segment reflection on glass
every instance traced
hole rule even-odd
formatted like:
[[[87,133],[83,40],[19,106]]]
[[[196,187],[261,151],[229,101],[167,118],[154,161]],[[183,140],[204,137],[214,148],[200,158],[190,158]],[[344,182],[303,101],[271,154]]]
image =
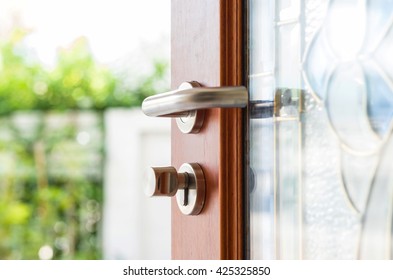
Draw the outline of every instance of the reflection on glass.
[[[329,1],[303,0],[258,1],[249,0],[250,45],[249,82],[251,100],[273,100],[286,89],[301,93],[298,106],[293,110],[284,104],[270,120],[250,119],[250,163],[257,181],[250,195],[251,258],[304,259],[380,259],[393,257],[391,241],[393,204],[393,179],[390,161],[393,150],[391,137],[393,113],[393,63],[390,53],[393,42],[393,9],[390,1],[333,0]]]

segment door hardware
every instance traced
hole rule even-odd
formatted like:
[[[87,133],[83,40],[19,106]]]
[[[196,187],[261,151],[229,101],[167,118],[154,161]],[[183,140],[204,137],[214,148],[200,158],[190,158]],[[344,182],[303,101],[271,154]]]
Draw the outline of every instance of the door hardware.
[[[274,96],[274,101],[270,100],[253,100],[249,102],[250,119],[262,119],[275,117],[279,117],[291,115],[296,115],[299,113],[304,111],[304,102],[305,90],[292,88],[276,88]]]
[[[287,110],[292,108],[300,112],[304,109],[303,101],[304,90],[287,88],[276,88],[274,100],[255,100],[248,102],[248,93],[246,87],[242,86],[222,87],[203,87],[197,82],[185,82],[176,90],[151,96],[145,99],[142,104],[142,110],[147,116],[158,117],[175,117],[178,128],[184,133],[198,133],[203,125],[204,117],[204,109],[213,108],[245,108],[249,102],[250,114],[250,119],[256,119],[269,118],[288,114]],[[283,107],[287,109],[282,111]]]
[[[248,100],[248,94],[247,89],[243,86],[221,87],[203,87],[197,82],[183,82],[177,90],[159,94],[146,98],[142,104],[142,110],[147,116],[160,117],[177,117],[176,121],[179,129],[184,133],[198,133],[203,125],[204,115],[203,109],[214,108],[243,108],[247,106]]]
[[[249,107],[250,109],[250,118],[253,119],[260,119],[269,118],[273,117],[274,111],[274,102],[272,101],[258,100],[257,100],[250,101]]]
[[[146,195],[151,196],[176,196],[177,203],[181,212],[186,215],[198,215],[202,210],[205,203],[205,179],[203,171],[200,165],[196,163],[185,163],[180,168],[178,173],[174,167],[151,167],[148,176],[148,183],[145,190]]]
[[[277,117],[281,117],[296,116],[300,113],[304,111],[305,104],[304,106],[306,91],[302,89],[292,88],[277,88],[275,93],[274,108],[274,115]]]

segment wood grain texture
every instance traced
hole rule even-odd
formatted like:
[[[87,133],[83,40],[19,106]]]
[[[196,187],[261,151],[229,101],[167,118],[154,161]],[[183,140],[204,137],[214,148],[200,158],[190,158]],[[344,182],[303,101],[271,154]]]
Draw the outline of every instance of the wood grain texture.
[[[184,163],[196,162],[201,164],[205,174],[207,185],[206,205],[199,216],[185,216],[180,213],[176,201],[172,200],[172,259],[237,259],[242,257],[242,221],[241,205],[242,165],[242,152],[241,135],[242,131],[241,110],[237,109],[214,109],[206,111],[204,126],[198,134],[191,135],[181,134],[173,120],[172,125],[172,165],[178,168]],[[172,0],[172,39],[171,54],[172,88],[176,88],[184,81],[197,81],[205,86],[237,85],[241,84],[241,47],[239,29],[241,14],[232,19],[231,13],[232,9],[238,10],[238,6],[230,7],[234,3],[240,4],[240,0],[233,1],[215,0]]]
[[[199,216],[185,216],[180,213],[176,201],[172,200],[172,259],[220,259],[219,250],[220,246],[219,235],[219,191],[218,187],[219,159],[219,109],[206,111],[204,126],[198,134],[181,134],[173,120],[172,125],[172,165],[178,168],[184,163],[197,162],[202,166],[207,184],[206,205]],[[205,86],[220,86],[220,57],[219,0],[172,0],[172,14],[171,69],[172,87],[176,88],[184,81],[197,81]]]
[[[243,114],[241,109],[221,109],[220,114],[220,211],[220,255],[221,259],[244,259],[244,254],[243,193]],[[221,33],[221,85],[230,86],[239,85],[243,85],[243,66],[242,62],[243,54],[243,13],[242,0],[227,0],[221,2],[221,14],[220,19]]]

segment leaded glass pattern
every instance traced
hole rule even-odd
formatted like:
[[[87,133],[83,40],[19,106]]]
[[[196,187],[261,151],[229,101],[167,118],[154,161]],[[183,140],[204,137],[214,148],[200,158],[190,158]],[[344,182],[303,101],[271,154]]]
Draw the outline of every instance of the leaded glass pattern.
[[[285,107],[276,112],[272,119],[250,119],[250,164],[257,182],[250,195],[251,258],[284,259],[376,259],[392,258],[393,168],[390,162],[393,154],[393,142],[391,138],[393,114],[393,57],[389,52],[393,44],[393,0],[249,0],[249,49],[250,53],[249,82],[251,100],[273,100],[282,89],[294,90],[302,93],[302,101],[297,113],[286,114]]]

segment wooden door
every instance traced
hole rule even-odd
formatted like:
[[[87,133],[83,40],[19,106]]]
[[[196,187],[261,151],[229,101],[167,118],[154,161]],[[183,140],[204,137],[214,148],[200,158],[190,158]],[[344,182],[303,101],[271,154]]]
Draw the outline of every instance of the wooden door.
[[[243,112],[239,109],[216,109],[207,111],[204,127],[198,135],[184,135],[172,124],[172,164],[177,168],[185,162],[196,162],[201,164],[207,179],[207,194],[205,207],[199,216],[187,217],[182,215],[174,202],[172,209],[172,258],[177,259],[240,259],[246,257],[245,236],[249,235],[252,251],[251,258],[296,259],[351,259],[355,258],[374,259],[392,258],[392,202],[393,184],[391,157],[393,150],[393,101],[392,60],[389,52],[393,36],[392,11],[384,1],[274,1],[248,1],[250,17],[246,19],[242,0],[172,0],[172,87],[176,88],[184,81],[197,81],[205,86],[243,85],[243,66],[242,53],[249,52],[248,80],[251,105],[266,101],[274,103],[274,113],[266,120],[257,116],[249,121],[250,133],[243,134]],[[243,141],[248,137],[250,142],[249,157],[256,183],[251,192],[248,207],[242,205],[244,195]],[[250,48],[242,50],[247,45],[243,40],[243,20],[249,23]],[[245,233],[244,209],[248,209],[251,233]]]
[[[184,134],[180,132],[173,120],[172,125],[172,165],[178,169],[183,163],[197,162],[202,166],[206,179],[206,202],[204,208],[198,216],[185,216],[179,211],[176,201],[172,201],[172,259],[240,259],[244,258],[243,189],[243,114],[242,109],[211,109],[206,111],[204,126],[198,134]],[[241,0],[172,0],[171,55],[171,65],[172,89],[176,88],[184,81],[196,81],[205,86],[227,86],[243,84],[242,72],[243,66],[242,56],[243,50],[242,24],[243,18]]]

